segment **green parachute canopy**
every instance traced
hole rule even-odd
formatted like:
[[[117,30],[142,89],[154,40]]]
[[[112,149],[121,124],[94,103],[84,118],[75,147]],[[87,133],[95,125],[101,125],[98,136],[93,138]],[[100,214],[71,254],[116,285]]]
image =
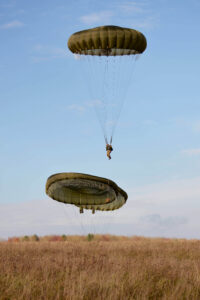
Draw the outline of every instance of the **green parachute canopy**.
[[[68,41],[68,47],[73,53],[78,54],[88,55],[109,56],[123,55],[140,54],[146,49],[147,44],[145,36],[140,32],[134,29],[126,28],[111,25],[109,26],[103,26],[81,31],[75,33],[71,35]]]
[[[47,179],[46,186],[46,194],[54,200],[68,204],[72,204],[80,208],[80,212],[83,212],[83,209],[90,209],[94,214],[95,210],[108,211],[117,209],[124,205],[128,197],[127,193],[120,188],[112,181],[108,179],[90,175],[86,174],[74,173],[59,173],[51,176]]]

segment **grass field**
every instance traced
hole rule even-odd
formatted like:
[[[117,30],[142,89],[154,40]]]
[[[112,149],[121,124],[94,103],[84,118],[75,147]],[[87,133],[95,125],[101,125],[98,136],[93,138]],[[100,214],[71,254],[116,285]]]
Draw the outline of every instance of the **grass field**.
[[[80,237],[76,236],[64,237],[44,237],[37,242],[37,238],[10,239],[6,242],[0,242],[0,300],[17,299],[50,299],[54,300],[59,299],[107,300],[150,299],[200,299],[200,240],[163,239],[156,238],[101,236]]]

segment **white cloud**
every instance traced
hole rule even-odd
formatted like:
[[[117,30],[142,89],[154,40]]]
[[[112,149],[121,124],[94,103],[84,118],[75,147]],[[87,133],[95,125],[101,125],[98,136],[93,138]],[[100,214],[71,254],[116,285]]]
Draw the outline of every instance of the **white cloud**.
[[[25,10],[23,9],[17,9],[19,10],[14,10],[11,14],[10,12],[10,16],[16,17],[16,16],[20,15],[25,14]]]
[[[182,128],[186,128],[188,131],[188,129],[194,131],[192,132],[199,133],[200,131],[200,120],[194,120],[183,118],[175,118],[177,119],[172,119],[171,122],[176,124],[177,125]]]
[[[187,223],[187,219],[185,217],[177,216],[162,217],[158,214],[149,214],[151,215],[142,216],[140,219],[141,222],[147,223],[152,225],[165,227],[167,228],[176,226],[180,225],[185,224]]]
[[[187,179],[179,179],[173,180],[157,183],[147,185],[137,188],[131,190],[131,195],[133,195],[136,200],[138,206],[143,205],[147,206],[168,207],[173,205],[174,207],[184,203],[185,205],[190,204],[200,198],[200,176],[195,178]],[[182,206],[182,211],[184,208]]]
[[[94,13],[80,17],[80,20],[84,23],[90,25],[97,23],[103,23],[110,22],[111,19],[113,15],[113,12],[109,11],[100,11],[102,12]]]
[[[140,2],[128,2],[124,3],[120,5],[119,6],[119,7],[123,12],[128,13],[144,13],[145,11],[144,7],[144,3]]]
[[[96,108],[99,107],[103,106],[103,105],[102,101],[98,100],[93,100],[95,101],[89,101],[83,102],[83,104],[79,105],[81,104],[72,104],[67,106],[67,109],[70,110],[71,110],[83,113],[84,112],[89,108],[96,107]]]
[[[109,232],[109,228],[115,231],[115,226],[119,219],[119,211],[113,212],[96,212],[94,216],[90,211],[85,210],[84,214],[80,214],[78,208],[72,205],[67,205],[53,200],[49,198],[45,199],[18,203],[0,204],[0,238],[5,238],[13,236],[20,236],[36,234],[40,235],[55,234],[80,234],[85,235],[89,233],[100,232]]]
[[[83,104],[71,104],[67,106],[67,110],[69,110],[74,111],[79,113],[83,113],[87,111],[92,108],[95,109],[93,108],[99,109],[103,108],[105,104],[102,101],[98,100],[95,100],[91,101],[86,101],[81,103]],[[111,126],[113,123],[112,121],[108,121],[107,124],[107,126]]]
[[[182,150],[182,153],[190,156],[195,156],[200,155],[200,148],[195,148],[197,149],[188,149]]]
[[[122,213],[123,222],[133,225],[136,230],[135,234],[139,235],[154,236],[196,238],[200,238],[199,230],[200,222],[199,217],[200,205],[199,201],[200,197],[200,177],[196,177],[196,178],[173,180],[141,186],[134,189],[128,190],[129,197],[125,208]]]
[[[86,106],[91,107],[101,107],[105,105],[103,102],[103,101],[97,99],[97,100],[88,101],[86,102]]]
[[[134,22],[132,24],[133,27],[136,28],[147,29],[151,29],[155,27],[157,22],[157,19],[159,19],[152,16],[150,16],[142,19],[138,19],[134,20]]]
[[[16,5],[15,4],[10,2],[11,3],[6,2],[8,3],[1,4],[0,6],[4,8],[12,8]]]
[[[199,120],[194,122],[193,122],[192,126],[193,126],[194,131],[199,132],[200,132],[200,121]]]
[[[53,55],[59,55],[66,56],[66,50],[64,48],[60,48],[52,46],[47,46],[39,44],[35,46],[34,50],[40,53],[45,53]]]
[[[34,60],[32,61],[38,63],[36,62],[46,61],[59,58],[63,58],[67,57],[68,53],[67,49],[56,47],[47,45],[43,45],[39,44],[35,46],[34,49],[33,49],[36,54],[31,58]]]
[[[68,111],[69,110],[73,110],[79,112],[84,112],[86,109],[86,107],[82,105],[79,105],[74,104],[67,106]]]
[[[19,21],[16,20],[8,23],[6,23],[0,26],[0,29],[6,29],[19,28],[24,26],[24,23],[23,23]]]
[[[158,122],[154,120],[148,119],[150,120],[145,120],[143,121],[143,125],[148,126],[148,127],[151,126],[157,126],[158,124]]]
[[[147,2],[143,1],[137,1],[139,2],[133,1],[129,1],[119,5],[117,9],[117,13],[121,18],[126,17],[130,18],[130,16],[134,17],[133,21],[131,21],[130,26],[134,28],[149,29],[151,29],[155,27],[158,21],[159,17],[150,9],[149,8]]]
[[[134,189],[128,189],[129,198],[126,204],[120,209],[113,212],[98,212],[93,216],[90,211],[86,211],[80,216],[78,208],[72,206],[59,203],[48,198],[39,201],[31,201],[9,204],[0,204],[0,237],[4,238],[9,236],[37,234],[41,235],[50,234],[87,234],[89,231],[95,233],[100,232],[116,234],[154,236],[172,237],[195,238],[200,238],[199,228],[200,224],[199,215],[200,203],[199,205],[200,193],[200,177],[190,179],[176,180],[148,185],[138,187]]]
[[[148,6],[143,2],[125,2],[125,3],[117,5],[110,10],[104,11],[95,12],[87,15],[81,16],[80,19],[84,24],[90,25],[97,24],[95,25],[102,24],[100,25],[106,24],[110,24],[112,20],[112,24],[115,19],[116,19],[117,23],[121,22],[124,20],[134,28],[149,29],[151,29],[155,27],[157,23],[159,18],[157,14],[157,17],[154,12],[148,9]]]
[[[135,28],[147,29],[151,29],[155,27],[158,22],[159,18],[158,13],[156,16],[155,12],[150,9],[147,2],[143,1],[126,1],[128,2],[123,2],[113,6],[111,4],[111,9],[104,11],[94,12],[90,14],[86,15],[80,17],[80,19],[84,24],[91,25],[95,24],[96,25],[100,25],[113,23],[121,24],[119,23],[125,24],[125,22],[129,26]]]
[[[24,9],[20,9],[15,13],[18,14],[24,14],[25,12],[25,10]]]

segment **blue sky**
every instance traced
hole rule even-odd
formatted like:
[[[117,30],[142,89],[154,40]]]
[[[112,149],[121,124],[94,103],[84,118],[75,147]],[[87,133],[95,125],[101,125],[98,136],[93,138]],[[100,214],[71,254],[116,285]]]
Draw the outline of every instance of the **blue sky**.
[[[45,195],[45,183],[48,176],[60,172],[81,172],[110,178],[126,190],[129,195],[128,203],[118,212],[111,232],[123,234],[140,234],[150,236],[193,237],[200,238],[198,215],[200,208],[199,172],[200,168],[200,116],[199,93],[200,45],[199,33],[200,27],[200,2],[196,0],[169,1],[165,0],[145,1],[45,1],[8,1],[0,0],[0,34],[1,38],[0,57],[0,168],[0,236],[37,233],[42,234],[69,231],[68,219],[63,216],[63,209]],[[90,97],[77,62],[67,48],[67,40],[73,32],[97,26],[110,24],[134,28],[143,32],[147,38],[148,48],[137,63],[133,82],[131,83],[116,131],[113,145],[114,149],[111,162],[106,159],[103,136],[93,108],[87,105]],[[75,230],[71,224],[71,231],[79,233],[79,229]]]

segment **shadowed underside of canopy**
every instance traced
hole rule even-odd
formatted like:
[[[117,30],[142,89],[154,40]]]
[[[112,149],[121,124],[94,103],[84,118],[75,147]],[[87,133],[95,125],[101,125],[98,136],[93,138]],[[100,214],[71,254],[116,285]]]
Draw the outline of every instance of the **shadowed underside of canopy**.
[[[74,173],[58,173],[60,174],[55,174],[49,177],[46,184],[46,194],[54,200],[68,204],[72,204],[79,207],[81,213],[83,210],[83,208],[90,209],[94,212],[96,210],[108,211],[117,209],[124,205],[128,197],[125,191],[118,187],[113,181],[103,178],[86,174]]]

